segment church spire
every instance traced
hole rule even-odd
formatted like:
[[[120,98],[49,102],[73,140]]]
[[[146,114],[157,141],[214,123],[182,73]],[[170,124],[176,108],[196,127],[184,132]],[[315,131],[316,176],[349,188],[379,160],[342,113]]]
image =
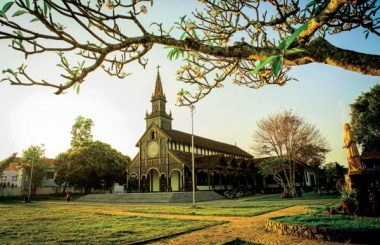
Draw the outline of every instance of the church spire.
[[[163,91],[161,79],[159,71],[160,66],[158,64],[157,68],[157,72],[155,88],[154,92],[152,96],[152,101],[155,100],[162,100],[166,102],[166,97]]]
[[[157,75],[156,80],[155,89],[152,95],[151,101],[152,107],[152,111],[149,115],[147,112],[145,120],[147,124],[147,128],[153,123],[157,125],[159,127],[164,129],[165,130],[171,130],[172,113],[168,114],[167,115],[166,108],[166,103],[167,103],[165,94],[164,94],[160,75],[159,70],[160,66],[157,66]]]

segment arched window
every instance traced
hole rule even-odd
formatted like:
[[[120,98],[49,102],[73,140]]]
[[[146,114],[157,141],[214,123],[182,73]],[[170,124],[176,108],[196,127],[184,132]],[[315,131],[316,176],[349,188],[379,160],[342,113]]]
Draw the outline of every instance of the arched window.
[[[155,131],[151,131],[151,139],[156,139],[156,132]]]

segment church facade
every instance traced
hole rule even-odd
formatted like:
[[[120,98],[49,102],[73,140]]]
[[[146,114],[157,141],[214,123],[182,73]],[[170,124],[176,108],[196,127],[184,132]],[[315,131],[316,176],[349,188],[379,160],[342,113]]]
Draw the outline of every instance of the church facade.
[[[139,149],[138,153],[127,168],[127,187],[129,191],[144,192],[175,191],[188,191],[192,190],[192,170],[193,154],[194,154],[195,182],[195,186],[196,190],[221,190],[242,187],[253,189],[261,189],[263,181],[257,173],[257,170],[254,165],[253,156],[236,146],[216,141],[176,130],[172,128],[172,115],[166,111],[166,97],[163,91],[162,83],[159,71],[157,73],[154,91],[151,98],[151,112],[145,114],[146,130],[138,141],[136,145]],[[194,153],[192,147],[192,137],[194,141]]]

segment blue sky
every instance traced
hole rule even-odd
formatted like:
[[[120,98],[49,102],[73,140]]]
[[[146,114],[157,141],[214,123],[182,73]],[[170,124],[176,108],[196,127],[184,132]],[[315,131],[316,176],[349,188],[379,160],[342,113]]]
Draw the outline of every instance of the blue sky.
[[[160,46],[155,46],[148,56],[149,63],[145,70],[136,63],[126,68],[126,72],[133,71],[132,75],[122,80],[111,77],[101,71],[96,71],[87,78],[78,96],[71,88],[65,95],[54,95],[55,91],[49,88],[12,86],[5,82],[0,84],[0,109],[1,113],[0,128],[0,160],[15,152],[20,152],[31,145],[45,144],[47,157],[53,158],[70,147],[70,131],[75,119],[79,115],[93,119],[95,125],[93,129],[94,139],[108,143],[123,153],[133,158],[139,149],[135,145],[145,129],[144,113],[151,108],[150,100],[154,87],[157,69],[157,64],[161,66],[160,73],[168,102],[167,109],[172,111],[174,129],[191,133],[191,124],[190,109],[175,105],[176,95],[179,90],[188,86],[176,81],[175,73],[180,64],[176,61],[172,62],[166,59],[167,50]],[[285,87],[269,86],[256,90],[225,83],[223,88],[215,90],[203,100],[196,104],[196,113],[194,117],[194,133],[200,136],[236,145],[251,153],[250,146],[257,121],[271,114],[287,109],[291,109],[321,130],[327,139],[332,150],[327,156],[326,162],[337,161],[343,165],[347,165],[342,144],[343,135],[342,124],[350,121],[349,106],[362,92],[366,92],[378,82],[380,77],[371,77],[320,64],[313,64],[295,67],[291,70],[290,75],[299,80],[289,82]],[[380,54],[379,38],[371,37],[366,41],[362,32],[358,31],[329,38],[330,42],[343,48],[375,54]],[[164,22],[167,28],[181,16],[194,9],[193,1],[155,1],[153,16]],[[60,72],[56,66],[58,62],[57,56],[47,54],[28,58],[28,67],[37,78],[57,79]],[[8,42],[0,40],[0,70],[17,67],[25,61],[23,55],[11,50]],[[152,21],[149,14],[146,18],[148,23]]]

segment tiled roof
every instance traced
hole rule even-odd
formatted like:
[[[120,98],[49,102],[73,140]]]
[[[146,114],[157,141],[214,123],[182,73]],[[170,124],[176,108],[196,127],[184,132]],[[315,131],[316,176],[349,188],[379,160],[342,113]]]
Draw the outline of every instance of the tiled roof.
[[[216,141],[194,135],[194,145],[198,147],[201,147],[219,152],[243,157],[252,158],[253,156],[236,146]],[[187,133],[175,130],[165,130],[165,133],[174,141],[180,142],[191,145],[191,137],[192,135]]]
[[[214,155],[200,156],[196,158],[195,159],[195,163],[198,169],[213,169],[217,167],[223,167],[227,165],[225,159],[222,154],[217,154],[219,155]]]
[[[54,161],[55,159],[50,158],[46,158],[47,163],[49,167],[54,167]],[[13,163],[20,164],[21,164],[21,157],[15,157],[13,161]]]
[[[221,154],[211,155],[204,155],[194,154],[194,160],[195,168],[198,169],[213,169],[216,167],[224,167],[228,165],[228,164],[225,157]],[[170,150],[173,154],[180,158],[183,161],[190,167],[192,162],[192,153],[190,152],[184,152],[172,150]],[[233,158],[235,157],[230,157]]]
[[[371,159],[380,159],[380,149],[376,149],[372,150],[364,150],[362,153],[360,158],[364,160]]]

